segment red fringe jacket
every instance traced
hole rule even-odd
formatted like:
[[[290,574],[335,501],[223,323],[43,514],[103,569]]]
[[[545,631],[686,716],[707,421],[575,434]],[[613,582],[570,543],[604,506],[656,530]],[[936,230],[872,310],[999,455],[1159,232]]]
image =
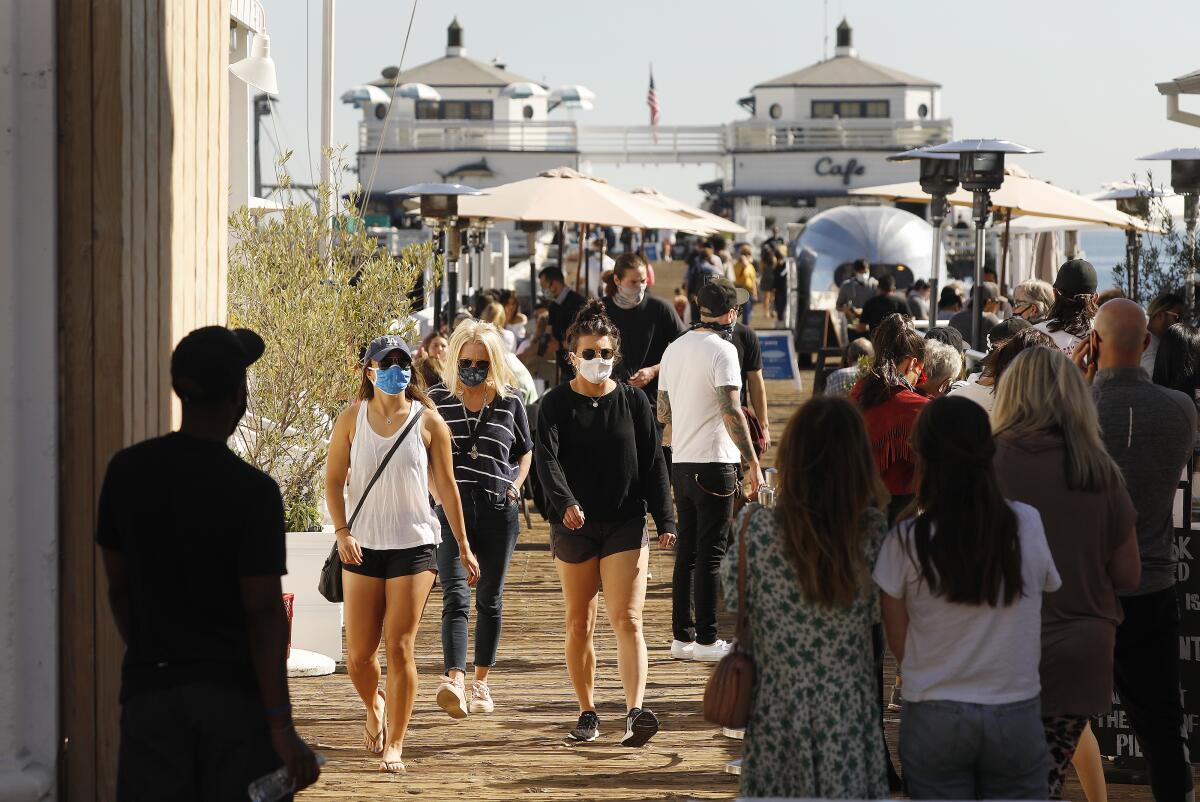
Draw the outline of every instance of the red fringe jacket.
[[[891,390],[891,398],[886,402],[863,412],[868,436],[880,475],[889,492],[894,496],[912,494],[916,492],[911,444],[911,435],[914,423],[922,408],[930,399],[902,386],[893,386]],[[861,390],[861,382],[855,384],[850,393],[851,399],[858,403]]]

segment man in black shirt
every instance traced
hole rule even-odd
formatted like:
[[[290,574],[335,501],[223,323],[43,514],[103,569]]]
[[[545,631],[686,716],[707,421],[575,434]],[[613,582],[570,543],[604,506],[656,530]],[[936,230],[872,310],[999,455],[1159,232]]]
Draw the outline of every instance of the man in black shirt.
[[[545,344],[539,347],[539,354],[555,352],[560,380],[568,380],[574,375],[561,344],[565,342],[566,332],[585,303],[584,298],[566,285],[562,271],[556,267],[546,267],[539,272],[539,282],[543,294],[549,302],[549,322],[551,330],[551,339]]]
[[[741,323],[735,323],[731,341],[737,350],[742,381],[741,396],[741,403],[753,436],[756,424],[761,432],[764,449],[769,447],[771,442],[760,343],[758,336],[753,329]],[[751,413],[755,420],[751,421]]]
[[[284,508],[278,487],[270,477],[242,461],[225,445],[246,410],[246,368],[262,355],[265,344],[254,332],[211,326],[192,332],[180,342],[171,359],[172,384],[183,405],[180,431],[139,443],[116,454],[109,464],[100,496],[97,536],[107,574],[112,612],[127,648],[122,667],[118,798],[243,799],[250,782],[286,764],[298,790],[312,784],[319,776],[315,756],[294,731],[285,669],[289,627],[283,606],[280,576],[286,572]]]
[[[616,259],[614,272],[618,293],[604,299],[605,312],[621,333],[621,359],[614,368],[614,377],[644,391],[656,416],[659,364],[667,346],[685,331],[685,327],[672,306],[647,292],[648,271],[645,260],[638,253],[624,253]]]
[[[864,304],[860,322],[865,324],[869,333],[873,335],[874,331],[887,316],[894,313],[909,316],[909,307],[906,299],[895,294],[895,280],[893,275],[889,273],[878,276],[875,296],[869,299]]]

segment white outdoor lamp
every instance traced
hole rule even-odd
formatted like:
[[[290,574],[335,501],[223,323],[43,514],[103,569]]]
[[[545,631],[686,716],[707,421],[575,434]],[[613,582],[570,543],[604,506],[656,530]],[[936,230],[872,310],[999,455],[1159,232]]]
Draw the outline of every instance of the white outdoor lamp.
[[[270,54],[270,36],[264,33],[257,33],[253,38],[250,55],[229,66],[228,71],[252,87],[270,95],[278,95],[278,88],[275,63]]]

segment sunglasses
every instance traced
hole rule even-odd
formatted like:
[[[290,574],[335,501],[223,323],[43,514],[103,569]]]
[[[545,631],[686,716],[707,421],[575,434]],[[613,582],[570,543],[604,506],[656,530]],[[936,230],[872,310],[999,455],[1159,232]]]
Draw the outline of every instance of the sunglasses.
[[[407,369],[411,367],[412,361],[408,355],[401,352],[395,352],[385,356],[380,362],[379,370],[385,370],[393,366],[398,366],[403,369]]]
[[[615,351],[610,348],[598,349],[587,348],[580,352],[582,359],[589,361],[597,358],[597,354],[601,359],[608,360],[613,359]]]
[[[468,359],[459,359],[457,363],[459,370],[469,369],[473,367],[477,369],[486,371],[490,369],[490,361],[486,360],[481,360],[474,362]]]

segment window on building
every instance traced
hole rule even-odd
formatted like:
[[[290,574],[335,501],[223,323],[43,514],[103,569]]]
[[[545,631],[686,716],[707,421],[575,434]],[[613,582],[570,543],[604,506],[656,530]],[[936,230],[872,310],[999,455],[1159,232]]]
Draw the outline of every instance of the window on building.
[[[533,119],[534,113],[534,108],[530,105],[524,105],[522,112],[524,119],[529,120]]]
[[[483,101],[443,100],[445,101],[417,101],[416,108],[416,118],[422,120],[493,120],[493,101]]]
[[[813,101],[811,105],[811,116],[815,119],[830,119],[836,117],[844,119],[863,118],[886,118],[890,116],[890,102],[885,100],[861,101]]]
[[[493,105],[491,101],[471,101],[468,103],[467,118],[473,120],[491,120],[493,117]]]
[[[924,119],[928,118],[929,112],[929,106],[923,103],[918,106],[918,114],[919,118]]]
[[[467,119],[467,111],[468,105],[466,101],[442,101],[440,119],[453,120],[462,120]]]
[[[424,101],[418,100],[415,109],[417,119],[438,119],[440,115],[440,105],[438,101]]]

